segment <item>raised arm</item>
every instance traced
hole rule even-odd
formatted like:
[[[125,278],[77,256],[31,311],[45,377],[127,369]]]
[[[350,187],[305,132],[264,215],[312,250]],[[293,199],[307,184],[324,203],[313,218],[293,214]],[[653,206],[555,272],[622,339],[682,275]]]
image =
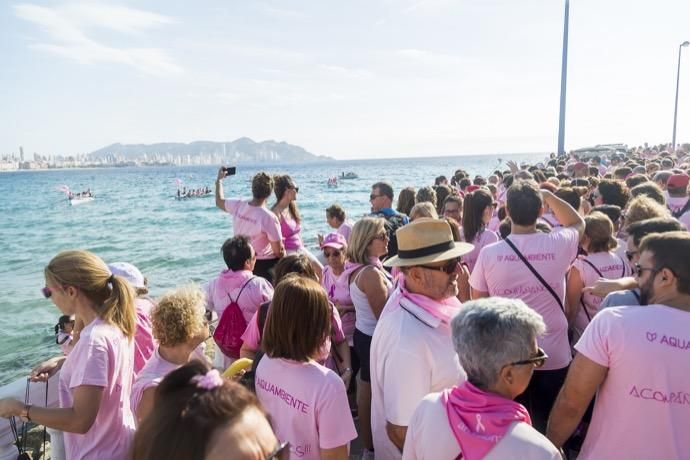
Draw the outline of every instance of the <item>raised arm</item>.
[[[223,180],[226,176],[226,172],[224,168],[225,167],[221,167],[218,172],[217,179],[215,183],[215,202],[217,207],[225,212],[225,201],[223,189]]]
[[[575,228],[578,232],[581,239],[585,229],[585,224],[584,220],[575,209],[566,202],[547,190],[541,190],[542,196],[545,204],[547,204],[552,211],[557,220],[565,227],[570,227]]]

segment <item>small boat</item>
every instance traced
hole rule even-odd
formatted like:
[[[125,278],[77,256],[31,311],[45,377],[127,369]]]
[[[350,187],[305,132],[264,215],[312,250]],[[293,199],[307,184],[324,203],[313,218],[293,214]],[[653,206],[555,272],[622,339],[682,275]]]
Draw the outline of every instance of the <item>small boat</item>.
[[[328,187],[330,188],[334,188],[338,187],[338,182],[337,177],[330,177],[327,182]]]
[[[208,193],[200,194],[194,194],[176,195],[175,198],[177,200],[184,200],[194,198],[203,198],[214,195],[213,191]]]
[[[74,206],[87,203],[93,201],[94,197],[93,196],[75,197],[77,196],[69,198],[68,199],[71,206]]]
[[[353,172],[349,172],[345,173],[343,172],[340,177],[341,180],[346,179],[358,179],[358,175]]]

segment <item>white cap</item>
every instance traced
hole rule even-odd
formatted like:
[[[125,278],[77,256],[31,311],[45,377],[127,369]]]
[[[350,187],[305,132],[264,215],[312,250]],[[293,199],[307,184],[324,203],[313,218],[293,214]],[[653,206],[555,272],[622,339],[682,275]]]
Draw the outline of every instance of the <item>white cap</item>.
[[[126,262],[117,262],[115,263],[108,264],[109,269],[113,275],[120,276],[126,279],[133,288],[146,288],[143,275],[138,268],[131,264]]]

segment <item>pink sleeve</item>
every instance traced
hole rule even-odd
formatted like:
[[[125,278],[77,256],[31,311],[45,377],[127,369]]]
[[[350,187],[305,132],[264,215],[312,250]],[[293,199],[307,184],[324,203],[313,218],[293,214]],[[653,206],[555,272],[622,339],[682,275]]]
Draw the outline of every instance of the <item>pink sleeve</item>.
[[[226,212],[232,214],[236,211],[241,200],[235,199],[226,199],[224,204]]]
[[[266,214],[263,220],[262,230],[265,232],[268,238],[269,242],[276,242],[282,240],[282,235],[279,221],[277,217],[272,213]]]
[[[332,335],[336,344],[342,343],[346,338],[342,328],[342,323],[339,312],[336,308],[331,305],[331,309],[332,313],[331,321]]]
[[[260,334],[258,326],[258,310],[254,314],[249,322],[245,331],[241,337],[242,341],[248,347],[254,350],[258,350],[259,348]]]
[[[619,328],[615,326],[615,319],[618,314],[617,307],[600,311],[587,326],[581,337],[574,347],[577,351],[598,364],[608,368],[611,366],[613,346],[623,338]]]
[[[330,449],[345,445],[358,436],[352,419],[347,398],[346,390],[340,379],[331,370],[328,376],[329,380],[327,383],[328,389],[318,401],[315,409],[316,421],[319,437],[319,447],[323,449]]]
[[[488,292],[489,288],[484,274],[483,264],[487,254],[486,251],[481,250],[474,267],[470,276],[469,283],[472,288],[478,291],[484,292]]]
[[[565,253],[569,259],[568,262],[572,262],[577,255],[580,237],[578,231],[572,227],[559,227],[550,234],[557,236],[556,248],[566,252]]]
[[[69,384],[69,388],[74,388],[84,385],[89,385],[101,387],[108,387],[108,382],[110,353],[103,338],[90,336],[86,345],[86,350],[81,354],[87,361],[74,367]]]

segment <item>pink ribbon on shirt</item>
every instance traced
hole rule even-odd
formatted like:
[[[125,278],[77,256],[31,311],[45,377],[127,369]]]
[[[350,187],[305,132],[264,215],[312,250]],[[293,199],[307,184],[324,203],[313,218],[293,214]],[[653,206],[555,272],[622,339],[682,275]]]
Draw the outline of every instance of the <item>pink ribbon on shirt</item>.
[[[441,393],[441,398],[446,410],[450,426],[461,449],[461,456],[467,460],[482,460],[503,437],[515,421],[531,424],[531,420],[528,412],[525,407],[518,403],[496,394],[483,391],[467,381]]]

